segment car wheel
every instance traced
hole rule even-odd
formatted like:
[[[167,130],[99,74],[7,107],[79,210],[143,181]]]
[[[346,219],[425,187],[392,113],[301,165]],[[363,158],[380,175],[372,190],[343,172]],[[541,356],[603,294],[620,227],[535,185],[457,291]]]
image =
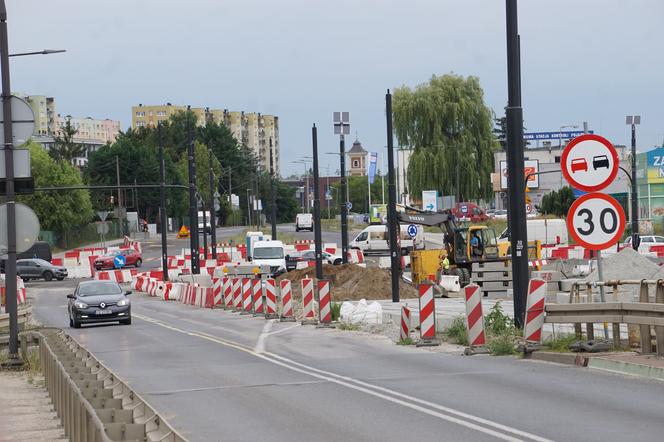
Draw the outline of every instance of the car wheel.
[[[142,262],[142,260],[141,259],[137,259],[136,264],[135,262],[135,267],[137,267],[137,268],[141,266]]]
[[[73,328],[77,328],[75,329],[81,328],[81,324],[74,318],[72,320],[72,324]]]
[[[69,318],[69,326],[72,327],[74,326],[71,316]]]
[[[131,325],[131,317],[128,318],[128,319],[120,321],[121,324],[124,325]]]
[[[24,282],[26,282],[30,280],[30,278],[26,277],[20,277],[22,278]]]
[[[336,259],[333,264],[334,265],[341,265],[342,263],[342,259]]]
[[[300,231],[299,227],[296,226],[296,232],[299,232]]]
[[[46,281],[51,281],[53,278],[53,273],[49,272],[51,271],[46,271],[45,273],[44,271],[43,277],[45,280]]]
[[[57,280],[60,281],[64,280],[64,277],[57,277]]]

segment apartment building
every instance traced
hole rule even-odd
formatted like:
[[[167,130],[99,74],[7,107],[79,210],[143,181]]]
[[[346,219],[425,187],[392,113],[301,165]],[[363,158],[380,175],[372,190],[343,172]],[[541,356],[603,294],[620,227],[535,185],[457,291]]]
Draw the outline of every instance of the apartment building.
[[[230,111],[226,109],[196,108],[192,107],[191,110],[194,114],[198,125],[204,125],[208,120],[227,127],[235,139],[253,151],[258,159],[261,168],[266,171],[270,171],[270,140],[272,140],[272,153],[275,173],[279,176],[280,171],[279,144],[279,125],[277,116],[269,115],[264,115],[260,113],[247,113],[240,111]],[[145,105],[141,104],[132,107],[132,128],[147,127],[155,127],[159,122],[167,120],[170,116],[180,111],[186,111],[186,106],[179,106],[169,103],[163,105]]]
[[[48,135],[57,131],[57,125],[55,109],[55,101],[53,97],[48,97],[44,95],[34,95],[16,94],[15,95],[26,101],[33,111],[35,120],[35,124],[34,135]]]

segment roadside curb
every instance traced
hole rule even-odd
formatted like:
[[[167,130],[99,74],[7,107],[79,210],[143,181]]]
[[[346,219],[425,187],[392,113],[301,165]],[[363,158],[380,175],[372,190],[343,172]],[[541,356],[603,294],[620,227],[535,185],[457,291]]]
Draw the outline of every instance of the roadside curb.
[[[523,358],[529,360],[535,360],[575,366],[586,367],[588,364],[589,358],[581,354],[575,353],[562,353],[558,352],[536,351],[529,354],[530,356]]]
[[[613,360],[601,357],[591,357],[587,368],[615,373],[639,377],[664,381],[664,368],[651,366],[640,364]]]

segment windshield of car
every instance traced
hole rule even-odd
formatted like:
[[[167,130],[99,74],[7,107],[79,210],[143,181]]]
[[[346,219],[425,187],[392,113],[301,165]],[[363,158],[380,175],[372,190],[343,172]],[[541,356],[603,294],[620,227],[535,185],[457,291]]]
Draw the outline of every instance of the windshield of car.
[[[253,253],[253,259],[281,259],[284,257],[283,248],[279,247],[261,247],[259,248],[254,248]]]
[[[37,258],[32,260],[35,263],[41,266],[49,266],[52,264],[47,261],[42,259]]]
[[[91,282],[84,284],[79,285],[78,292],[78,296],[84,297],[87,296],[110,295],[114,295],[121,294],[122,290],[118,284],[110,282],[104,282],[100,281],[98,282]]]

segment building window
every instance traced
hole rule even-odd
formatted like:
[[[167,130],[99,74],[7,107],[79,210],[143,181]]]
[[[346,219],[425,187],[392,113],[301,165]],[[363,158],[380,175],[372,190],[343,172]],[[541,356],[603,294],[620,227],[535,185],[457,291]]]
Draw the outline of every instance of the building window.
[[[158,117],[162,116],[160,117],[166,116],[166,112],[164,111],[158,111],[157,114]]]
[[[145,122],[143,121],[137,121],[136,123],[137,127],[143,127],[145,126]]]
[[[136,113],[136,117],[143,117],[145,116],[145,112],[143,111],[137,111]]]
[[[359,161],[357,160],[353,160],[353,168],[357,168],[361,167],[359,165]]]

